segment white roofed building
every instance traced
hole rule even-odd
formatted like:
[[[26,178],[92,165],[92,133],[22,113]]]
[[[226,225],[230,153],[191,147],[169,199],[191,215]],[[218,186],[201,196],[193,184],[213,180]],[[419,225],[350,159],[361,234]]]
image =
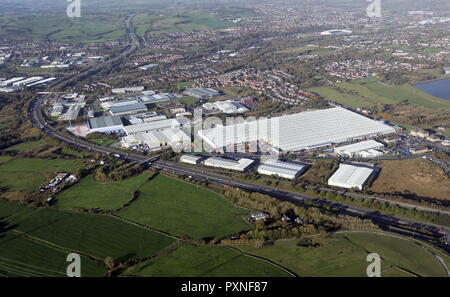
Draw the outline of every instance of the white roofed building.
[[[305,165],[291,162],[287,162],[274,159],[269,159],[262,164],[258,168],[258,173],[266,175],[273,175],[289,179],[295,179],[301,175],[305,171],[306,167]]]
[[[353,156],[357,155],[364,156],[377,155],[379,154],[372,152],[376,149],[379,149],[384,147],[384,145],[374,140],[366,140],[368,141],[363,141],[352,144],[339,147],[335,148],[335,152],[340,155],[353,157]],[[377,152],[380,153],[383,155],[381,152]]]
[[[344,188],[349,188],[347,189],[355,188],[362,191],[364,185],[374,171],[374,169],[366,167],[346,164],[340,164],[339,169],[332,175],[328,181],[328,185]]]
[[[257,141],[264,141],[277,148],[283,151],[297,151],[310,149],[327,146],[334,144],[375,137],[382,135],[391,134],[395,133],[395,129],[391,126],[379,121],[376,121],[341,107],[337,107],[323,110],[309,111],[267,119],[267,118],[244,122],[226,126],[220,125],[212,128],[199,131],[199,136],[209,145],[216,150],[220,150],[224,147],[231,145]]]
[[[244,171],[248,169],[254,162],[254,160],[250,159],[243,158],[238,160],[227,159],[216,157],[211,157],[206,160],[205,159],[204,165],[212,167],[220,168],[239,171]]]
[[[140,124],[126,126],[123,128],[124,132],[128,135],[133,135],[145,133],[155,130],[160,130],[170,128],[176,128],[180,127],[180,123],[177,120],[173,119],[165,119],[167,120],[162,120],[142,123]]]
[[[180,162],[189,164],[196,165],[200,163],[203,158],[203,157],[193,155],[189,155],[187,154],[180,157]]]

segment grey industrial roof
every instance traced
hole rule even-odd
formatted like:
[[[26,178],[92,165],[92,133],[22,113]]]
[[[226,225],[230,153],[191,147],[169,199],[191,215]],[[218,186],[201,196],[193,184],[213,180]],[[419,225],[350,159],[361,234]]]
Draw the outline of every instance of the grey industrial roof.
[[[107,116],[103,117],[99,117],[93,118],[88,121],[90,130],[91,129],[95,129],[107,127],[123,125],[123,124],[119,116]]]
[[[133,111],[143,110],[147,110],[147,108],[142,102],[130,105],[120,106],[110,108],[110,112],[114,114],[121,113],[123,113]]]

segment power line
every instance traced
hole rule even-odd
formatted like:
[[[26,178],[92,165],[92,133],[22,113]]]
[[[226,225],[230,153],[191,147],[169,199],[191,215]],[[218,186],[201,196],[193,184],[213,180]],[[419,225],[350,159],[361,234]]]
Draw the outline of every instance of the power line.
[[[50,272],[52,272],[60,274],[65,276],[66,274],[61,272],[48,269],[37,266],[35,266],[21,262],[10,259],[0,257],[0,260],[8,261],[12,262],[26,266],[43,270]]]

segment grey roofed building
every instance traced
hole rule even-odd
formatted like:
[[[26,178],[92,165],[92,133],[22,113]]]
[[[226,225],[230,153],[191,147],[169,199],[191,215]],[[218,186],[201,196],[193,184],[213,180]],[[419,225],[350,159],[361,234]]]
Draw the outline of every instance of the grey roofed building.
[[[187,95],[202,99],[214,98],[220,95],[220,92],[216,90],[209,88],[192,88],[194,89],[189,89],[184,92],[187,94]]]
[[[98,117],[94,118],[88,120],[88,124],[90,133],[97,132],[104,133],[116,131],[123,129],[123,124],[119,116],[106,116],[102,117]]]
[[[135,104],[122,106],[112,107],[110,110],[111,115],[118,115],[131,114],[136,113],[143,112],[147,111],[147,107],[142,103],[140,102]]]

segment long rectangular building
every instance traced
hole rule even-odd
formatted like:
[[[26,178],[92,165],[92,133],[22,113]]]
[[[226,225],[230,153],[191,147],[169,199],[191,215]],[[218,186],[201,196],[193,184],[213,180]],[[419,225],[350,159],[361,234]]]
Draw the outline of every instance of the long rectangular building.
[[[287,162],[274,159],[269,159],[262,164],[258,168],[258,173],[266,175],[273,175],[289,179],[295,179],[301,175],[305,171],[306,167],[305,165],[291,162]]]
[[[211,157],[207,159],[206,159],[204,163],[204,165],[217,168],[230,169],[228,170],[244,171],[248,169],[254,162],[254,160],[250,159],[243,158],[236,161],[236,160],[222,158],[216,157]]]
[[[133,135],[145,133],[156,130],[160,130],[170,128],[176,128],[180,127],[180,123],[177,120],[173,119],[166,119],[168,120],[163,120],[150,122],[139,124],[126,126],[123,128],[124,132],[128,135]]]
[[[92,133],[94,132],[107,133],[118,131],[123,129],[123,124],[119,116],[107,116],[103,117],[99,117],[93,118],[88,120],[89,132]]]
[[[376,121],[341,107],[337,107],[323,110],[309,111],[267,119],[261,119],[254,121],[248,121],[226,126],[219,125],[213,128],[199,131],[199,136],[214,149],[219,150],[226,146],[262,140],[283,151],[298,151],[306,149],[311,149],[360,139],[376,137],[377,136],[395,133],[394,128],[382,122]]]
[[[374,171],[374,169],[366,167],[346,164],[340,164],[339,169],[332,175],[328,181],[328,185],[339,187],[351,189],[351,188],[355,188],[361,190],[368,179]]]

